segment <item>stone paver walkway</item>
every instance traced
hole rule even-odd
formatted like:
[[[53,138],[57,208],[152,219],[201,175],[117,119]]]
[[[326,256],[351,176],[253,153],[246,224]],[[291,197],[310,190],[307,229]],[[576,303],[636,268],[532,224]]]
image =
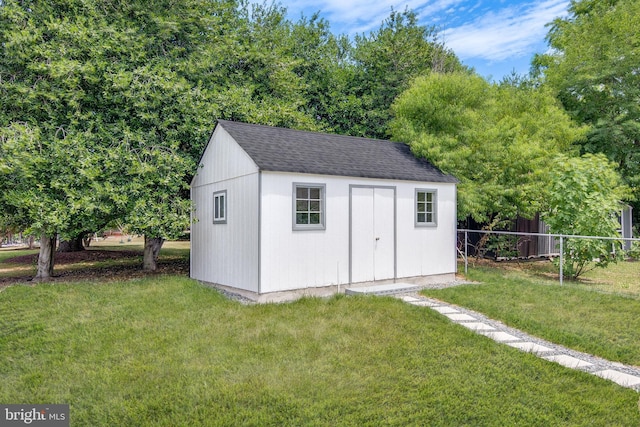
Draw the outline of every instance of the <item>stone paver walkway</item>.
[[[496,341],[535,355],[551,362],[557,363],[566,367],[590,373],[614,382],[624,387],[640,391],[640,368],[613,362],[584,353],[572,350],[532,336],[488,318],[477,312],[422,296],[416,293],[405,293],[394,295],[398,298],[410,304],[429,308],[436,311],[450,319],[451,321]]]

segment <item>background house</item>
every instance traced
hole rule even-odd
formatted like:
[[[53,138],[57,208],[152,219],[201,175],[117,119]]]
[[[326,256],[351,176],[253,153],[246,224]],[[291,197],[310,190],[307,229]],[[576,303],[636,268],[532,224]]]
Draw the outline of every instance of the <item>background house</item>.
[[[411,280],[415,282],[431,280],[453,280],[456,268],[456,178],[441,172],[427,161],[415,158],[407,145],[394,142],[294,130],[219,120],[201,159],[201,166],[191,183],[191,195],[195,208],[191,231],[191,277],[227,288],[255,299],[272,300],[301,293],[324,294],[337,291],[339,287],[376,281]]]

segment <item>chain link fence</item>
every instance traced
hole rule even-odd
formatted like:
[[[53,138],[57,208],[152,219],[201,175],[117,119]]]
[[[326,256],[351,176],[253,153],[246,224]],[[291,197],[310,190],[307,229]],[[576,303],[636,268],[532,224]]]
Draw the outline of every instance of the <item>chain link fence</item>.
[[[586,239],[612,241],[612,252],[618,250],[622,247],[631,249],[633,242],[640,242],[640,238],[607,237],[558,234],[546,233],[536,233],[501,231],[458,229],[458,241],[457,247],[458,255],[463,258],[465,275],[468,270],[468,259],[469,255],[485,257],[490,256],[497,260],[548,258],[559,257],[559,280],[562,285],[564,274],[563,268],[565,253],[565,247],[567,239]]]

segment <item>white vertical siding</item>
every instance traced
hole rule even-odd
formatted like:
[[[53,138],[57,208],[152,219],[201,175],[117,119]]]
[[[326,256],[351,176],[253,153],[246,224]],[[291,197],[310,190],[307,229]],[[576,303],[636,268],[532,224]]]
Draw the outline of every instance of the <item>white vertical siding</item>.
[[[191,229],[191,278],[257,292],[259,288],[258,256],[259,236],[258,220],[259,200],[259,175],[257,166],[248,156],[222,128],[217,127],[201,160],[202,167],[192,181],[192,200],[195,208]],[[227,219],[225,224],[213,224],[213,192],[226,190]]]
[[[248,155],[222,127],[217,126],[200,161],[200,164],[191,184],[192,187],[196,187],[246,175],[259,172],[257,166]]]
[[[397,194],[398,226],[397,267],[398,277],[408,277],[452,273],[456,271],[456,255],[455,251],[456,237],[456,188],[455,184],[439,183],[408,183],[410,184],[399,185]],[[437,222],[436,226],[415,226],[415,188],[422,189],[437,189]]]
[[[263,172],[262,177],[262,190],[263,198],[261,210],[261,293],[348,283],[348,251],[349,243],[348,188],[349,182],[345,178],[311,175],[301,175]],[[294,183],[326,184],[325,195],[326,222],[324,230],[293,230],[293,203],[292,199]]]
[[[262,180],[261,235],[260,293],[349,283],[349,223],[349,185],[376,187],[396,187],[396,224],[397,278],[439,274],[454,273],[456,268],[455,255],[456,225],[455,184],[426,183],[312,175],[263,172]],[[324,230],[293,231],[292,195],[294,183],[324,184],[326,189],[326,226]],[[415,227],[415,188],[437,189],[437,225],[433,227]]]

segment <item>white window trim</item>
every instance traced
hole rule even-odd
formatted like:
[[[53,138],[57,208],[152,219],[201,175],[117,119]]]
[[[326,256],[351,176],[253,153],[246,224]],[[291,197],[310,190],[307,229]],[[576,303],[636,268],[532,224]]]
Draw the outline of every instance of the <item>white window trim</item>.
[[[226,224],[227,222],[228,211],[227,206],[227,193],[226,189],[221,191],[213,192],[213,211],[212,215],[214,224]],[[223,215],[217,217],[216,206],[216,201],[222,199]]]
[[[312,183],[294,182],[292,192],[292,228],[294,231],[315,230],[326,230],[326,184]],[[297,188],[319,188],[321,201],[320,206],[320,224],[297,224],[297,206],[296,208],[297,192]]]
[[[414,205],[414,222],[416,227],[433,227],[437,226],[438,197],[437,189],[419,188],[415,188]],[[418,193],[429,193],[433,194],[433,203],[432,222],[422,222],[418,221]]]

